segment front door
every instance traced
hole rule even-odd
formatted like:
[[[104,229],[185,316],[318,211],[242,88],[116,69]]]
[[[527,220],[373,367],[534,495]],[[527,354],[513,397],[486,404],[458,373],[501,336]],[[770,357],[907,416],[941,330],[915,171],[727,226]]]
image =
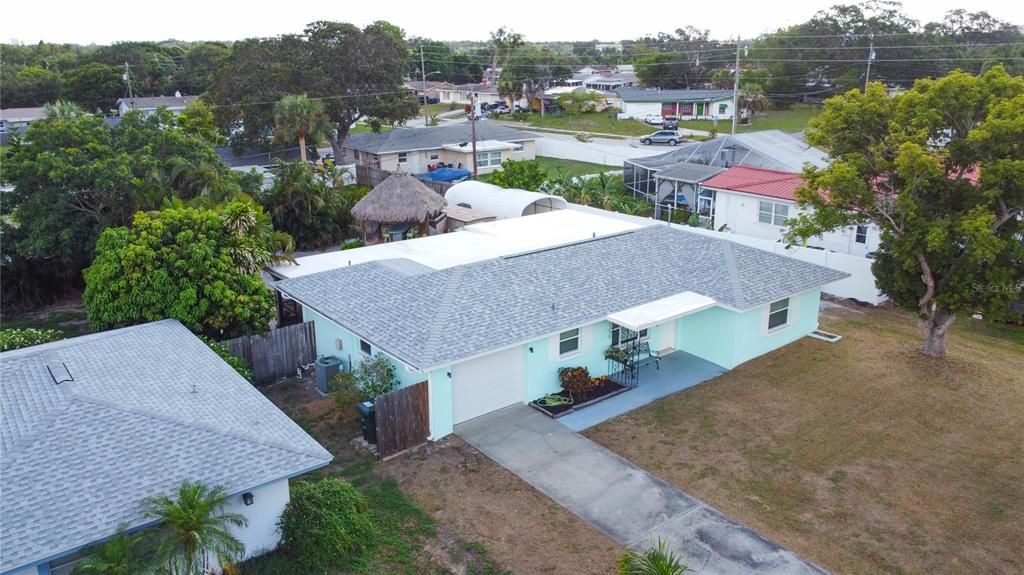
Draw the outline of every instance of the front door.
[[[701,102],[697,103],[696,111],[696,115],[698,118],[705,115],[705,103]]]
[[[674,320],[658,325],[658,343],[656,351],[670,350],[674,350],[676,346],[676,320],[675,320]]]

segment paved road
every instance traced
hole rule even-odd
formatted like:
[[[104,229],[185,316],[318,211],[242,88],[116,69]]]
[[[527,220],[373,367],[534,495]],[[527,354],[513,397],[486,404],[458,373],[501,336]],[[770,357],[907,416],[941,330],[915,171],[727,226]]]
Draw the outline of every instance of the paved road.
[[[715,575],[756,573],[778,575],[821,575],[827,572],[735,521],[630,462],[527,406],[515,405],[456,426],[455,432],[476,448],[620,544],[642,552],[662,538],[675,550],[684,554],[689,567],[702,575]]]

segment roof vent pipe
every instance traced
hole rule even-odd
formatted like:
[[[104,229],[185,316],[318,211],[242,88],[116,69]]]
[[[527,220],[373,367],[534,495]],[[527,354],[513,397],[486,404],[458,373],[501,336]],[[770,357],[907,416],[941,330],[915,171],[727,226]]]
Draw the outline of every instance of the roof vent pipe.
[[[74,379],[67,367],[62,361],[58,364],[47,364],[46,369],[56,385],[67,382],[73,382]]]

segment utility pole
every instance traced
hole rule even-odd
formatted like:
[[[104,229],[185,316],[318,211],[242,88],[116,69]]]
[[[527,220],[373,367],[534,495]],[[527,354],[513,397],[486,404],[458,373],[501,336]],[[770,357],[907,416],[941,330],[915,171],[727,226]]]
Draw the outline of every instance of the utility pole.
[[[421,44],[420,49],[422,82],[421,89],[423,93],[423,105],[424,127],[428,127],[429,122],[427,105],[428,101],[427,94],[425,65],[423,45]]]
[[[867,91],[870,75],[871,63],[875,56],[873,48],[873,35],[870,36],[869,50],[868,54],[864,90]]]
[[[471,114],[470,118],[471,128],[472,150],[473,179],[477,179],[478,173],[477,150],[476,123],[477,119],[476,96],[475,92],[471,92]]]
[[[738,103],[738,93],[740,68],[739,64],[740,60],[740,37],[737,35],[736,45],[735,64],[734,79],[732,121],[731,134],[735,135],[737,127],[737,118],[739,114]]]

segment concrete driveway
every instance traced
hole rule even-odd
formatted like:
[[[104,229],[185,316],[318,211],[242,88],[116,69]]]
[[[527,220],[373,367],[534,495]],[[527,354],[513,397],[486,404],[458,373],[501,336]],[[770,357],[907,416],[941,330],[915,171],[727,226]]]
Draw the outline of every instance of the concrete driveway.
[[[455,432],[476,448],[620,544],[641,551],[653,545],[660,538],[685,557],[691,568],[704,575],[752,573],[775,574],[821,574],[826,572],[621,457],[576,433],[554,420],[524,405],[514,405],[456,426]]]

